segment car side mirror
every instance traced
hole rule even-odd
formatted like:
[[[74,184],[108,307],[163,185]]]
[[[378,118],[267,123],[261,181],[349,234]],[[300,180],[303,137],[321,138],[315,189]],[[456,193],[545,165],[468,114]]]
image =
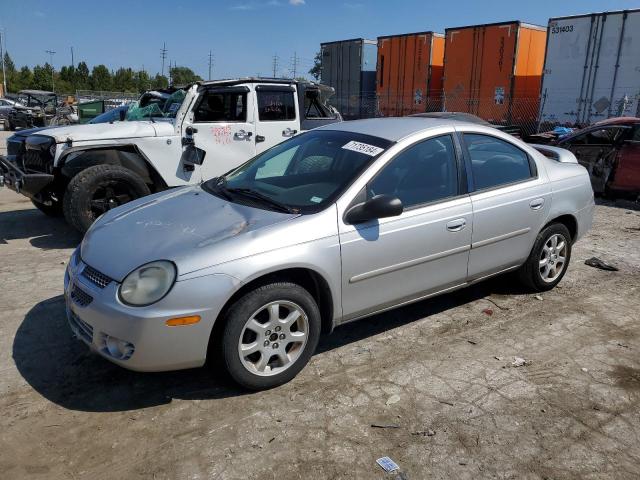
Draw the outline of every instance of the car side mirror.
[[[362,203],[357,204],[348,209],[345,215],[345,222],[349,224],[357,224],[366,222],[375,219],[398,216],[403,213],[403,206],[401,200],[395,196],[384,194],[374,196],[374,197]]]

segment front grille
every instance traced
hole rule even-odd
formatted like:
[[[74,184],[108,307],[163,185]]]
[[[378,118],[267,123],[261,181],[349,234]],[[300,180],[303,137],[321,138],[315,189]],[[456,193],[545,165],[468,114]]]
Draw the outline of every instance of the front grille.
[[[93,297],[84,291],[74,284],[71,290],[71,299],[77,304],[82,307],[86,307],[93,301]]]
[[[7,155],[18,155],[22,152],[24,145],[24,141],[22,140],[13,140],[9,139],[6,143],[7,149]]]
[[[88,265],[86,265],[82,272],[82,276],[100,288],[105,288],[113,280],[105,275]]]
[[[93,339],[93,327],[85,322],[72,312],[70,312],[69,317],[69,321],[73,329],[81,339],[88,343],[92,343]]]
[[[50,174],[52,171],[52,162],[48,151],[36,150],[26,150],[22,157],[23,170],[27,173],[46,173]]]

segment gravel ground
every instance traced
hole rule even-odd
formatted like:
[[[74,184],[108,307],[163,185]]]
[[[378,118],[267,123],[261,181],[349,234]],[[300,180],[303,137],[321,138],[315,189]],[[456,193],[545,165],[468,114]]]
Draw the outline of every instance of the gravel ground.
[[[5,190],[0,192],[0,474],[1,479],[295,479],[299,478],[364,479],[386,478],[374,460],[387,454],[399,464],[408,479],[636,479],[640,477],[640,212],[617,205],[598,205],[593,231],[576,245],[568,274],[556,290],[537,296],[521,290],[509,277],[496,279],[459,292],[402,308],[339,328],[321,341],[319,352],[291,384],[266,392],[248,394],[234,387],[224,376],[203,369],[161,374],[142,374],[125,371],[90,353],[84,345],[71,338],[64,315],[62,283],[66,260],[81,238],[59,220],[45,217],[22,197]],[[619,267],[619,272],[607,272],[584,265],[584,260],[594,255]],[[519,368],[511,365],[516,356],[528,362]]]

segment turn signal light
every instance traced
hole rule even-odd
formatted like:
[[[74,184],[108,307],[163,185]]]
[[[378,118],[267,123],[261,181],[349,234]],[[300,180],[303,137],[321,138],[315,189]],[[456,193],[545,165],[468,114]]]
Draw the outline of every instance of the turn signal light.
[[[183,326],[190,325],[198,323],[201,319],[201,317],[197,315],[193,316],[189,316],[173,318],[166,321],[166,326]]]

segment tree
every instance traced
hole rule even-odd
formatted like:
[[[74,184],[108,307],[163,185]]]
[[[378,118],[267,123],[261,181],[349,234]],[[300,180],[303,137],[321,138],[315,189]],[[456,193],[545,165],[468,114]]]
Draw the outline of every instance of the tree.
[[[142,70],[142,71],[137,72],[135,80],[136,84],[136,90],[141,93],[151,88],[151,80],[149,76],[146,71]]]
[[[185,67],[174,67],[170,69],[171,76],[173,85],[183,85],[192,83],[197,81],[201,81],[203,79],[190,69],[191,68]]]
[[[314,58],[314,64],[312,68],[310,69],[308,73],[317,81],[321,80],[322,64],[322,52],[320,51],[318,52],[317,52]]]
[[[7,91],[16,91],[15,87],[15,83],[17,79],[17,73],[15,65],[10,56],[8,52],[5,51],[4,56],[4,68],[6,76]],[[0,82],[4,81],[3,80],[2,73],[0,70]]]
[[[116,91],[129,92],[136,92],[136,84],[134,72],[131,68],[124,68],[120,67],[116,72],[113,78],[113,87]]]
[[[87,64],[83,61],[79,62],[75,70],[74,76],[75,78],[73,83],[74,83],[77,89],[84,90],[91,88],[90,73]]]
[[[51,65],[46,62],[44,66],[36,65],[33,70],[32,88],[42,90],[53,90],[52,79],[53,69]]]
[[[166,76],[158,74],[156,74],[152,82],[151,83],[151,87],[155,89],[167,88],[169,82]]]
[[[28,66],[23,66],[20,71],[16,73],[16,80],[11,89],[12,91],[16,92],[20,90],[32,88],[33,86],[33,74]]]
[[[106,66],[102,64],[96,66],[92,69],[91,78],[91,88],[94,90],[103,91],[107,91],[111,90],[112,86],[112,79],[111,74]]]

